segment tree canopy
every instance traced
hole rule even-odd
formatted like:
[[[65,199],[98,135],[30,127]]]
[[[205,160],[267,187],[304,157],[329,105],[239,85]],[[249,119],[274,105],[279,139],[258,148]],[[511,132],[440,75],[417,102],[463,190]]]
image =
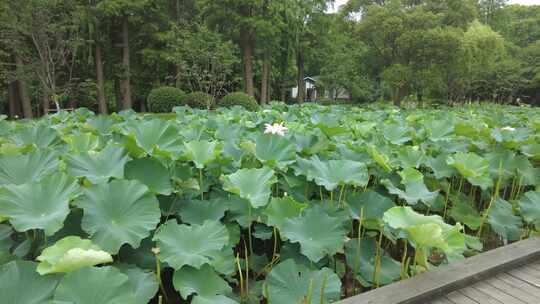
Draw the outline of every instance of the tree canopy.
[[[273,100],[302,103],[307,99],[305,77],[315,77],[320,99],[346,98],[352,103],[392,100],[396,105],[404,101],[447,103],[470,101],[521,102],[540,103],[540,6],[507,5],[505,1],[441,0],[351,0],[334,12],[329,11],[334,1],[316,0],[135,0],[23,0],[0,2],[0,110],[9,115],[29,118],[45,114],[51,109],[85,107],[104,113],[126,109],[147,110],[147,96],[154,87],[173,86],[188,92],[204,92],[217,100],[232,92],[243,91],[263,104]],[[298,87],[296,96],[290,93],[293,87]],[[346,97],[338,96],[340,91],[347,92]]]

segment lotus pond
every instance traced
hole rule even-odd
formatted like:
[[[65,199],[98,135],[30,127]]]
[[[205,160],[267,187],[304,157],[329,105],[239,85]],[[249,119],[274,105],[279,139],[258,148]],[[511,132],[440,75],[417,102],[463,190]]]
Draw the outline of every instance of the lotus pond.
[[[199,303],[327,303],[403,279],[453,261],[536,234],[540,226],[540,109],[492,105],[410,110],[379,106],[361,108],[342,106],[324,107],[311,104],[296,106],[273,104],[253,113],[237,108],[206,112],[176,107],[176,113],[160,115],[126,112],[100,117],[83,108],[71,113],[62,112],[36,121],[0,121],[0,302],[12,304],[65,303],[91,304]],[[265,133],[265,124],[284,123],[276,132]]]

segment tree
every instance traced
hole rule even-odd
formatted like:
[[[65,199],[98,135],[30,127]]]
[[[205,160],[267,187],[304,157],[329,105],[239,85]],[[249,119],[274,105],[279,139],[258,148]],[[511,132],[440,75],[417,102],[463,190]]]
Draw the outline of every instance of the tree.
[[[179,26],[174,26],[166,39],[168,43],[167,54],[166,56],[167,60],[179,67],[182,72],[182,79],[188,84],[190,91],[202,91],[216,98],[225,95],[224,89],[233,81],[233,66],[238,63],[234,53],[234,48],[231,42],[223,40],[222,36],[217,33],[211,31],[204,25],[196,24],[189,28],[183,28]]]
[[[120,88],[122,99],[122,105],[123,109],[129,109],[133,107],[131,81],[130,38],[129,40],[130,34],[129,28],[131,19],[138,14],[151,6],[150,0],[102,0],[97,3],[97,10],[102,14],[108,17],[115,18],[119,20],[121,31],[121,47],[122,69],[120,77]]]

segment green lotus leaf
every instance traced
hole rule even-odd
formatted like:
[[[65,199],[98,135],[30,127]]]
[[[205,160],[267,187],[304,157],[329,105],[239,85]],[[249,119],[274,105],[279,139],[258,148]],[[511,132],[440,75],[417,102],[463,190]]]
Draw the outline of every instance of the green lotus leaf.
[[[41,123],[37,123],[39,124],[29,126],[23,129],[16,134],[13,139],[16,144],[21,145],[29,145],[34,146],[40,149],[56,147],[58,145],[62,142],[59,136],[58,131],[52,128]]]
[[[346,235],[346,232],[340,220],[329,215],[321,208],[307,208],[302,216],[286,220],[281,230],[281,234],[294,243],[300,243],[302,254],[306,255],[312,262],[317,262],[327,255],[332,255],[342,250]]]
[[[457,171],[452,167],[448,165],[446,161],[448,157],[446,154],[442,154],[434,158],[430,158],[427,162],[429,166],[433,171],[434,174],[437,179],[439,179],[451,177],[457,174]]]
[[[0,266],[0,294],[2,303],[17,304],[47,304],[51,303],[52,296],[58,283],[58,276],[52,275],[41,276],[36,271],[36,263],[25,261],[12,261]]]
[[[171,178],[168,169],[158,160],[151,158],[144,158],[140,159],[137,159],[127,162],[124,169],[126,179],[137,180],[144,184],[154,193],[165,195],[170,195],[172,192],[172,187]]]
[[[87,120],[86,122],[85,129],[92,131],[94,131],[101,134],[107,135],[111,133],[111,129],[114,125],[117,122],[110,116],[103,115],[99,115],[94,117]]]
[[[225,226],[218,221],[206,221],[201,225],[178,225],[175,220],[170,220],[162,225],[154,237],[161,251],[161,259],[175,269],[181,269],[185,264],[199,269],[203,265],[211,262],[215,259],[216,251],[219,251],[228,244],[229,236],[228,232]]]
[[[269,204],[263,212],[263,214],[267,216],[267,223],[268,225],[277,227],[281,229],[286,220],[292,218],[298,217],[301,213],[308,205],[300,203],[295,200],[292,197],[288,196],[283,198],[273,198]]]
[[[523,196],[519,201],[520,212],[526,222],[530,224],[534,225],[537,230],[540,230],[540,192],[536,191],[529,191],[523,195]]]
[[[151,271],[146,271],[136,267],[124,264],[116,265],[122,273],[128,275],[128,281],[134,291],[134,295],[138,303],[149,303],[156,294],[158,290],[159,286],[155,273]]]
[[[252,233],[252,235],[256,238],[263,240],[269,240],[272,238],[274,231],[271,227],[264,225],[265,224],[256,223],[253,228]]]
[[[522,155],[518,155],[515,160],[515,165],[517,176],[521,185],[527,186],[531,186],[540,185],[540,168],[534,166],[528,158]]]
[[[54,294],[54,299],[55,303],[99,304],[146,304],[146,301],[142,301],[135,296],[135,291],[127,275],[122,273],[117,268],[107,266],[98,268],[94,267],[89,267],[83,268],[65,275],[60,282]]]
[[[4,155],[0,156],[0,185],[5,184],[16,184],[18,185],[36,181],[56,171],[59,164],[57,153],[46,151],[48,150],[38,150],[27,154],[11,155]]]
[[[264,167],[259,169],[241,169],[232,174],[222,176],[221,180],[223,183],[223,187],[225,190],[238,195],[243,198],[249,201],[254,208],[261,207],[267,205],[271,194],[271,186],[278,180],[274,175],[274,171],[268,167]]]
[[[522,219],[514,214],[512,205],[508,202],[500,198],[497,198],[492,202],[491,207],[486,211],[488,212],[487,221],[490,225],[494,232],[501,236],[504,240],[511,241],[519,240],[521,236],[522,230]]]
[[[366,287],[370,287],[377,282],[381,285],[389,284],[399,279],[401,274],[401,264],[393,259],[385,253],[383,248],[380,258],[380,267],[378,271],[376,271],[377,248],[376,241],[372,238],[362,238],[359,243],[358,239],[352,239],[347,242],[345,246],[345,253],[347,264],[353,271],[360,282]]]
[[[219,221],[225,215],[225,211],[227,211],[229,206],[225,200],[221,199],[213,199],[211,200],[200,201],[198,200],[190,200],[180,203],[178,213],[184,223],[193,224],[203,224],[205,220]]]
[[[13,241],[11,240],[11,236],[13,232],[12,228],[8,225],[0,224],[0,252],[8,252],[11,248],[13,244]]]
[[[194,304],[238,304],[238,302],[231,299],[227,297],[220,295],[216,295],[218,296],[208,296],[204,297],[200,296],[195,296],[192,301],[191,303]]]
[[[412,139],[408,134],[409,130],[406,126],[394,124],[389,124],[384,127],[382,131],[384,138],[394,144],[399,145],[400,145],[409,141]]]
[[[237,270],[236,258],[234,254],[233,248],[238,244],[239,240],[233,243],[229,239],[229,244],[220,250],[209,251],[208,254],[212,259],[209,265],[212,266],[215,271],[221,274],[228,276],[232,276]],[[230,236],[230,232],[229,230],[229,238]]]
[[[328,268],[323,268],[319,270],[311,270],[303,266],[296,264],[291,258],[280,263],[272,269],[265,280],[266,290],[265,296],[269,304],[288,303],[306,303],[313,304],[330,303],[340,299],[341,289],[341,282],[336,274]],[[311,290],[311,301],[305,302]]]
[[[387,189],[389,193],[396,195],[407,202],[408,204],[413,205],[417,204],[418,202],[422,202],[429,206],[434,202],[438,195],[438,191],[431,192],[427,187],[424,182],[424,178],[422,174],[417,170],[412,168],[407,168],[399,173],[402,178],[402,182],[405,186],[405,191],[402,190],[393,185],[391,181],[387,179],[380,181]]]
[[[259,160],[264,164],[270,167],[275,167],[283,169],[296,160],[296,146],[291,141],[284,137],[280,136],[274,136],[266,134],[262,134],[257,138],[255,156]]]
[[[404,233],[404,235],[415,247],[419,248],[436,247],[448,254],[461,254],[465,249],[465,237],[462,231],[462,227],[459,223],[454,226],[445,223],[441,216],[436,215],[426,216],[416,212],[410,207],[394,207],[386,211],[383,217],[383,221],[392,228],[400,230]]]
[[[94,184],[102,183],[107,181],[111,178],[124,178],[124,167],[128,160],[124,149],[110,144],[106,148],[99,152],[88,152],[77,155],[64,155],[68,167],[68,171],[70,175],[78,177],[84,177]]]
[[[36,182],[32,182],[20,185],[7,185],[0,189],[0,214],[8,218],[15,230],[20,231],[26,231],[32,229],[43,229],[48,236],[52,235],[62,228],[64,222],[69,212],[69,201],[79,188],[74,180],[63,174],[55,174]]]
[[[199,269],[194,268],[189,266],[185,266],[174,272],[173,281],[174,288],[179,292],[183,299],[187,299],[190,295],[195,294],[204,297],[228,294],[233,291],[226,281],[217,274],[212,267],[206,264]]]
[[[74,271],[84,267],[107,263],[111,263],[113,260],[112,256],[95,245],[89,240],[85,240],[75,236],[68,236],[58,241],[52,246],[45,248],[41,254],[37,259],[40,263],[37,268],[38,273],[42,275],[53,273],[65,273]]]
[[[236,195],[232,195],[228,200],[228,210],[226,213],[226,222],[237,222],[241,227],[246,228],[250,226],[252,222],[258,219],[261,215],[263,208],[254,209],[248,200],[241,198]]]
[[[439,141],[448,140],[450,139],[450,137],[454,130],[454,124],[452,121],[445,119],[438,119],[429,122],[425,125],[428,131],[429,139],[435,142]]]
[[[148,236],[151,230],[155,229],[160,220],[161,214],[157,198],[150,192],[146,186],[137,181],[114,180],[108,183],[94,185],[84,190],[84,196],[77,200],[76,205],[84,210],[82,225],[83,230],[89,234],[93,242],[108,252],[116,254],[122,245],[127,243],[134,248],[138,247],[141,240]]]
[[[386,171],[388,172],[392,171],[392,166],[391,166],[389,157],[385,154],[382,153],[372,145],[370,145],[366,148],[368,153],[374,161]]]
[[[185,148],[185,154],[187,158],[195,163],[196,168],[202,169],[211,162],[215,160],[219,154],[216,142],[202,140],[198,141],[194,141],[188,142],[184,144]]]
[[[447,164],[453,167],[464,177],[472,184],[480,187],[484,190],[492,186],[492,180],[489,175],[489,161],[472,152],[466,153],[459,152],[447,158]]]
[[[153,242],[151,236],[142,240],[139,247],[135,249],[130,246],[122,246],[118,254],[118,260],[131,265],[135,265],[140,268],[147,270],[155,270],[156,266],[156,258],[153,252],[152,253],[152,248],[156,248],[156,244]],[[161,263],[162,267],[164,267],[165,263]]]
[[[539,159],[540,161],[540,143],[536,143],[534,144],[524,145],[520,147],[520,149],[524,155],[538,161]]]
[[[321,161],[318,156],[314,156],[309,160],[298,158],[295,170],[297,175],[304,174],[309,181],[313,180],[317,185],[324,186],[326,190],[331,191],[335,190],[340,185],[350,185],[363,187],[367,185],[369,177],[366,165],[364,163],[348,160],[337,160]]]
[[[82,153],[95,150],[99,147],[99,137],[91,133],[80,133],[78,134],[74,134],[63,137],[63,139],[68,145],[71,153]]]
[[[472,230],[476,230],[480,227],[481,221],[481,217],[480,215],[474,206],[474,202],[472,202],[464,195],[460,193],[458,196],[452,197],[452,207],[450,210],[450,216],[457,222],[462,223],[467,226]]]
[[[397,151],[396,159],[400,164],[402,168],[418,168],[426,163],[427,159],[424,151],[423,151],[416,146],[412,147],[408,145]]]
[[[385,211],[395,206],[394,202],[390,199],[374,191],[368,190],[369,191],[354,194],[347,196],[346,200],[351,216],[355,219],[359,219],[362,214],[363,219],[368,221],[375,222],[376,226],[380,223],[383,215]]]
[[[135,123],[129,133],[134,139],[137,146],[142,149],[145,153],[154,156],[158,156],[160,155],[176,159],[181,153],[183,146],[183,141],[178,128],[169,122],[158,119],[154,119]]]
[[[426,223],[424,224],[415,225],[404,228],[407,233],[407,238],[414,244],[416,248],[420,248],[433,247],[442,249],[446,251],[447,249],[446,243],[443,237],[443,232],[441,226],[435,223]]]

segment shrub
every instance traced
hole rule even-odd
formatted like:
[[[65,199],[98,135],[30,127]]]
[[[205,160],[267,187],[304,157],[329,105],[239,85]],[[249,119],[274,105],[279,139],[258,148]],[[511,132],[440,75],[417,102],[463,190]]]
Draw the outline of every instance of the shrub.
[[[222,106],[228,107],[236,105],[242,106],[248,110],[252,111],[256,111],[259,107],[259,106],[256,100],[252,97],[242,92],[232,92],[234,93],[230,93],[221,99],[219,105]]]
[[[192,92],[182,97],[182,105],[186,105],[192,107],[192,108],[207,109],[211,109],[213,106],[213,97],[210,95],[206,93],[202,92]]]
[[[182,104],[182,99],[185,94],[182,90],[174,87],[160,87],[152,90],[148,96],[147,100],[148,104],[149,110],[156,113],[166,113],[171,112],[173,107],[178,106]]]

